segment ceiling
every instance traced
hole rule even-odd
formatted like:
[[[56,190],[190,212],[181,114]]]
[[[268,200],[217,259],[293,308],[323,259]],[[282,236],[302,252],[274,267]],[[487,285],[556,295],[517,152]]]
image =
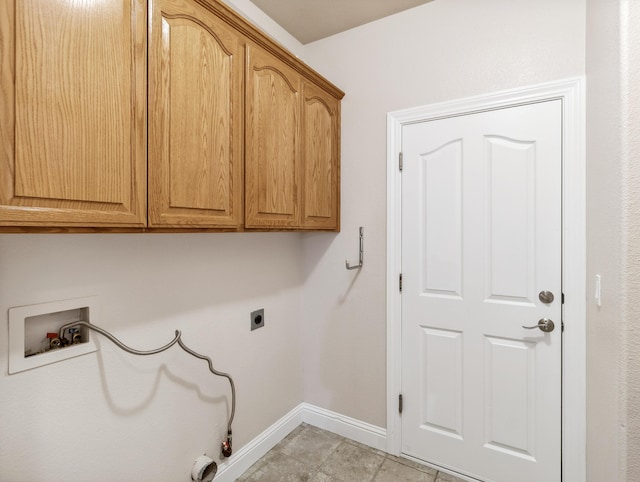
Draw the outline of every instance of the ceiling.
[[[252,0],[252,2],[304,45],[309,43],[358,26],[428,2],[433,0]]]

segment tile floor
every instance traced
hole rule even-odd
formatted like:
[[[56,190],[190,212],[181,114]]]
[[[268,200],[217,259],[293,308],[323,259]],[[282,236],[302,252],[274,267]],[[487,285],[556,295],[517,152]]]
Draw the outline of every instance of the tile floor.
[[[245,472],[236,482],[396,482],[464,482],[463,480],[402,458],[395,457],[332,433],[303,423]]]

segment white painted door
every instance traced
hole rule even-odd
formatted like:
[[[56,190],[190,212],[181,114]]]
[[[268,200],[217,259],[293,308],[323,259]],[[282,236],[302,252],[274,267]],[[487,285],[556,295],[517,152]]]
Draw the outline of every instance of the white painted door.
[[[402,388],[404,409],[402,415],[402,453],[484,481],[508,482],[561,481],[561,173],[561,100],[556,100],[418,123],[403,127],[402,220]],[[522,328],[537,325],[542,318],[556,323],[552,332]],[[556,299],[547,304],[539,298],[540,291],[550,291]]]

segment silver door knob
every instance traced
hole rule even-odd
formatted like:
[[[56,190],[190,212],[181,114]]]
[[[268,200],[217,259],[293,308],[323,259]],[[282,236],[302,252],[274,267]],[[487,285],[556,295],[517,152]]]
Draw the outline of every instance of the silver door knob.
[[[554,322],[550,319],[546,318],[543,318],[539,320],[537,325],[531,326],[522,326],[522,328],[529,329],[534,329],[539,328],[541,331],[546,332],[551,332],[554,330],[555,326]]]
[[[548,304],[553,302],[554,301],[554,297],[553,293],[549,291],[544,290],[540,292],[538,296],[540,301],[543,303]]]

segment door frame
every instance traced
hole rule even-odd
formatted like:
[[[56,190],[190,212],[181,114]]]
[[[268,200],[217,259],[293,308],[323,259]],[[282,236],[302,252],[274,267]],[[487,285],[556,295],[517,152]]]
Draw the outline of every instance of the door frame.
[[[387,113],[387,313],[387,452],[400,456],[401,448],[401,419],[398,409],[398,397],[401,392],[401,297],[398,287],[401,264],[401,200],[402,188],[399,160],[402,144],[402,127],[408,124],[557,99],[562,100],[562,224],[562,283],[564,296],[563,313],[564,331],[562,339],[562,481],[567,482],[580,482],[586,480],[586,240],[585,142],[584,78],[579,77],[467,98],[396,111]]]

